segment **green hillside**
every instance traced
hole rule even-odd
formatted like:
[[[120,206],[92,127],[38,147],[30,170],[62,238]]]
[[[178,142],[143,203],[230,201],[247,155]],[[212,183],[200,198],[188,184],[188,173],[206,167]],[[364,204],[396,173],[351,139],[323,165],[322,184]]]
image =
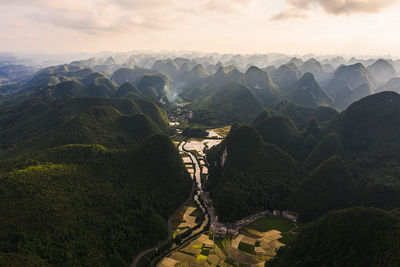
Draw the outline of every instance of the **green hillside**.
[[[45,88],[49,86],[53,86],[61,82],[81,79],[94,73],[93,69],[80,67],[72,65],[60,65],[58,66],[54,66],[43,69],[37,72],[28,82],[24,87],[35,90],[39,90]]]
[[[351,154],[352,158],[358,158],[358,161],[363,167],[365,175],[379,179],[385,169],[387,178],[391,177],[398,182],[397,172],[392,173],[396,168],[397,162],[400,162],[397,151],[399,150],[399,135],[400,123],[398,119],[400,115],[400,95],[393,92],[383,92],[362,99],[349,107],[334,120],[329,127],[330,131],[334,131],[340,134],[346,147]]]
[[[210,190],[215,203],[216,212],[220,220],[225,221],[233,221],[249,214],[262,210],[279,208],[282,201],[288,197],[297,187],[299,181],[303,174],[302,167],[286,153],[274,145],[264,143],[258,132],[250,126],[234,125],[234,126],[224,142],[211,150],[207,155],[207,159],[210,163],[209,174],[210,174],[207,186]]]
[[[143,113],[149,116],[157,125],[164,133],[167,133],[169,129],[169,122],[168,117],[165,110],[161,106],[160,108],[160,104],[150,99],[144,98],[139,98],[134,101],[138,104],[138,105]]]
[[[141,78],[145,75],[149,75],[153,73],[154,73],[154,71],[143,68],[141,68],[137,66],[136,65],[133,69],[129,68],[120,68],[114,72],[111,78],[114,81],[118,84],[121,85],[126,82],[128,82],[134,84]]]
[[[258,67],[253,66],[248,68],[244,75],[243,79],[243,83],[249,87],[257,98],[265,105],[273,104],[277,99],[277,91],[278,87],[272,80],[269,74],[258,68]]]
[[[343,142],[340,136],[337,133],[333,132],[324,137],[315,147],[311,153],[308,157],[304,164],[305,169],[309,171],[313,170],[316,167],[322,162],[328,159],[333,156],[337,155],[343,157],[345,157],[346,154]]]
[[[333,156],[322,163],[310,173],[310,174],[301,184],[296,192],[292,195],[288,201],[290,208],[300,214],[301,221],[302,220],[308,221],[317,219],[328,211],[349,207],[353,205],[356,191],[357,191],[355,184],[343,160],[337,156]]]
[[[286,152],[290,153],[296,147],[296,143],[299,137],[299,134],[295,125],[293,121],[289,117],[283,116],[277,116],[268,118],[261,121],[254,125],[255,129],[259,132],[265,142],[276,145]]]
[[[32,145],[45,147],[49,145],[78,144],[101,144],[107,147],[128,148],[140,142],[147,136],[161,133],[161,131],[156,125],[148,116],[141,114],[137,114],[129,116],[124,116],[115,109],[110,107],[101,106],[91,108],[80,114],[72,120],[56,128],[47,134],[32,141]]]
[[[99,73],[94,73],[82,79],[82,83],[87,86],[88,94],[89,96],[98,97],[103,97],[107,96],[107,97],[111,96],[115,93],[117,86],[116,84],[103,75]]]
[[[187,71],[181,74],[181,76],[180,80],[189,84],[193,83],[201,79],[205,78],[209,76],[209,74],[204,67],[200,64],[195,65],[190,71]]]
[[[253,122],[253,125],[258,125],[256,124],[260,123],[266,119],[269,119],[271,116],[271,112],[269,110],[265,109],[257,115]]]
[[[0,235],[0,265],[7,266],[22,265],[26,266],[39,265],[95,265],[100,266],[109,265],[129,265],[135,255],[144,249],[152,246],[167,236],[166,220],[187,196],[190,190],[190,180],[185,171],[175,147],[166,136],[154,136],[145,140],[136,148],[128,152],[124,151],[109,150],[99,145],[68,145],[37,152],[2,165],[0,172],[0,182],[1,214],[0,225],[3,230]]]
[[[300,214],[300,218],[307,220],[315,219],[331,209],[349,207],[353,205],[371,206],[388,210],[399,207],[400,203],[400,184],[398,166],[400,160],[398,156],[399,146],[399,132],[400,126],[398,122],[400,97],[396,92],[384,92],[364,98],[353,104],[343,112],[323,130],[324,136],[313,149],[304,163],[304,168],[310,173],[308,178],[304,181],[302,185],[291,197],[289,208],[294,209]],[[332,161],[332,156],[346,158],[346,167],[338,161]],[[346,195],[352,195],[350,200]]]
[[[160,129],[166,134],[168,130],[168,119],[163,109],[162,109],[151,100],[141,98],[134,102],[133,100],[125,99],[85,98],[73,98],[64,102],[60,101],[44,108],[39,112],[19,115],[11,109],[8,114],[0,115],[0,120],[2,127],[0,131],[2,151],[0,155],[8,155],[3,152],[11,148],[17,151],[27,149],[34,149],[35,147],[48,146],[51,139],[53,145],[60,145],[68,143],[86,143],[84,142],[94,143],[98,140],[103,139],[104,143],[100,143],[107,146],[108,144],[124,146],[125,138],[119,134],[120,129],[116,126],[118,120],[125,116],[141,113],[148,115],[152,120],[151,124],[157,124],[148,129],[158,129],[153,133],[159,133]],[[44,106],[40,101],[37,105]],[[143,125],[138,125],[139,129]],[[80,142],[78,138],[83,138]]]
[[[212,96],[210,98],[206,99],[194,107],[194,121],[209,123],[217,123],[250,122],[255,118],[257,114],[263,110],[263,106],[250,90],[249,88],[242,84],[234,82],[225,86]],[[205,113],[209,113],[209,118],[201,117]]]
[[[271,108],[271,110],[277,113],[290,117],[294,122],[296,126],[299,130],[303,130],[307,128],[310,121],[314,119],[320,124],[326,124],[333,120],[339,113],[334,109],[330,107],[321,106],[316,108],[307,107],[301,106],[296,104],[291,101],[286,100],[282,100],[282,101]]]
[[[179,67],[174,61],[170,60],[158,60],[153,64],[152,69],[157,71],[161,73],[164,73],[173,78],[177,77],[179,69]]]
[[[87,90],[86,89],[83,84],[78,81],[72,80],[74,81],[63,82],[56,85],[52,89],[52,93],[53,93],[55,97],[71,96],[80,97],[87,96],[88,94]]]
[[[167,79],[158,75],[144,75],[138,82],[136,85],[138,89],[142,91],[142,93],[146,95],[144,90],[148,89],[149,88],[154,88],[156,92],[157,96],[162,93],[165,92],[167,85]]]
[[[267,267],[284,266],[397,266],[400,264],[400,217],[385,211],[373,208],[364,208],[358,207],[337,211],[333,211],[314,222],[302,228],[296,240],[288,246],[278,250],[278,254],[273,260],[266,263]]]
[[[281,91],[285,92],[293,88],[298,79],[300,78],[298,74],[300,72],[296,65],[292,64],[287,64],[280,66],[277,70],[270,74],[274,82],[279,88]]]
[[[128,95],[135,95],[138,97],[142,95],[142,93],[134,86],[128,82],[124,82],[126,83],[121,84],[118,89],[116,93],[115,92],[114,97],[122,98],[127,96]]]
[[[296,83],[293,90],[289,93],[289,97],[297,104],[302,106],[311,107],[315,108],[322,105],[327,106],[333,106],[334,103],[331,97],[324,91],[311,73],[305,73]]]
[[[191,191],[192,183],[175,146],[165,134],[169,133],[168,117],[164,108],[158,101],[147,98],[135,87],[127,83],[123,84],[118,88],[115,83],[102,74],[87,71],[76,66],[65,65],[44,70],[33,78],[29,89],[6,97],[0,104],[0,199],[1,205],[0,266],[126,266],[131,264],[135,255],[165,239],[168,233],[167,220],[188,196]],[[107,59],[109,64],[114,64],[111,59]]]

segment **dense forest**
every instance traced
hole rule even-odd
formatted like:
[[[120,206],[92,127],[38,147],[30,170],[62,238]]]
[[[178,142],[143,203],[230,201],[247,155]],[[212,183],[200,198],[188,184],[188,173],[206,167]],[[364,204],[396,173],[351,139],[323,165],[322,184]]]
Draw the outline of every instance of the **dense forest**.
[[[225,221],[233,221],[260,210],[271,209],[278,208],[281,202],[291,194],[297,186],[303,174],[301,166],[286,153],[275,145],[265,143],[259,133],[253,127],[237,124],[233,126],[227,138],[218,146],[214,148],[208,153],[207,158],[210,162],[209,172],[210,176],[207,185],[215,202],[215,207],[220,220]]]
[[[0,248],[0,265],[110,265],[128,265],[134,256],[144,248],[152,246],[167,236],[166,219],[185,198],[190,190],[190,182],[174,147],[166,136],[155,135],[146,139],[134,149],[127,151],[111,150],[99,145],[90,145],[74,144],[55,147],[2,163],[0,178],[1,214],[0,224],[2,229]],[[153,167],[155,160],[158,168]]]
[[[253,126],[235,125],[224,142],[211,150],[206,157],[210,163],[210,177],[207,185],[216,200],[216,210],[220,213],[223,220],[234,220],[262,209],[287,209],[297,212],[301,220],[308,221],[317,219],[328,211],[357,205],[370,206],[389,210],[400,207],[400,181],[396,165],[400,162],[397,156],[400,128],[398,122],[400,108],[400,96],[393,92],[383,92],[363,99],[355,103],[336,117],[321,125],[315,120],[311,120],[307,129],[303,131],[298,130],[290,118],[264,111],[256,117]],[[232,193],[230,197],[240,203],[235,210],[230,206],[227,190]]]
[[[398,266],[400,262],[400,218],[395,211],[389,212],[374,208],[355,207],[342,210],[332,211],[315,221],[302,228],[296,240],[289,245],[278,250],[278,254],[273,260],[266,262],[266,266],[270,267],[279,266],[371,266]]]
[[[165,110],[158,102],[139,94],[132,85],[124,84],[112,90],[116,97],[109,97],[107,92],[112,83],[100,84],[101,97],[87,96],[85,87],[77,82],[70,84],[58,84],[39,94],[20,96],[15,99],[1,103],[0,128],[1,143],[0,162],[0,226],[2,230],[0,237],[0,266],[43,266],[48,265],[125,266],[130,264],[136,254],[166,238],[168,233],[167,219],[188,196],[191,190],[191,181],[175,146],[167,136],[170,130]],[[59,96],[71,91],[76,96]],[[99,84],[103,78],[99,76],[95,80]]]

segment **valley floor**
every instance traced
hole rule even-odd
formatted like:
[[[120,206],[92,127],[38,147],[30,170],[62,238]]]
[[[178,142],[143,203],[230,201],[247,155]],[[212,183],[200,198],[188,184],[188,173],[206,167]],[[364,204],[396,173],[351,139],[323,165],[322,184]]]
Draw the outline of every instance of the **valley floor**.
[[[183,266],[264,266],[265,261],[271,259],[276,254],[276,250],[295,237],[293,230],[297,228],[296,224],[286,218],[278,217],[266,217],[269,213],[264,213],[251,216],[242,220],[242,224],[238,227],[233,236],[219,235],[217,229],[226,226],[218,222],[213,212],[212,201],[207,200],[208,193],[202,191],[202,178],[206,178],[208,171],[204,157],[204,148],[213,146],[221,142],[221,139],[191,139],[186,142],[181,142],[178,146],[183,160],[193,180],[196,181],[197,188],[197,192],[194,196],[194,202],[200,196],[206,204],[206,208],[200,203],[201,211],[194,204],[184,206],[173,220],[173,237],[182,233],[188,229],[196,226],[196,222],[200,216],[205,215],[208,223],[208,216],[210,216],[211,230],[204,231],[205,223],[182,242],[180,246],[176,246],[169,254],[158,263],[158,267]],[[205,208],[209,211],[205,214]],[[211,131],[214,134],[218,131]]]
[[[297,227],[295,224],[287,219],[279,217],[268,217],[257,220],[242,230],[241,230],[237,237],[216,238],[211,231],[206,232],[168,254],[157,266],[161,267],[182,266],[264,266],[265,262],[275,256],[277,250],[295,237],[294,231]]]

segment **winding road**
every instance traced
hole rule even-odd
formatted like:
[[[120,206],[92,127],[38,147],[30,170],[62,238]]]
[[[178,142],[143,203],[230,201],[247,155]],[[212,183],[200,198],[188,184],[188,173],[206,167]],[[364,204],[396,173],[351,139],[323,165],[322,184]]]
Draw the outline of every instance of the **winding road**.
[[[184,206],[194,198],[194,193],[196,189],[196,195],[199,195],[201,191],[201,170],[200,165],[196,157],[191,152],[184,149],[184,144],[187,142],[183,141],[178,145],[179,153],[184,153],[188,154],[192,161],[195,165],[194,177],[197,183],[197,188],[195,187],[195,183],[193,183],[191,194],[189,196],[181,205],[180,207],[176,209],[174,213],[169,217],[168,222],[168,230],[169,228],[168,238],[162,242],[159,242],[158,245],[141,252],[135,257],[130,267],[136,267],[139,263],[142,258],[152,252],[158,249],[162,243],[170,239],[172,235],[172,230],[171,228],[172,220],[180,211]],[[205,211],[204,207],[198,200],[194,200],[199,204],[201,208]]]

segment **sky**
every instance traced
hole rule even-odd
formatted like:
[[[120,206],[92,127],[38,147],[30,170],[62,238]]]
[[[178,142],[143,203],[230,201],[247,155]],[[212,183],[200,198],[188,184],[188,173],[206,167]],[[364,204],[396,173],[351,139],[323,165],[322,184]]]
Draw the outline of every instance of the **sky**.
[[[83,52],[152,50],[153,51],[195,51],[244,54],[277,52],[294,55],[300,55],[309,53],[328,55],[382,55],[400,56],[400,0],[0,0],[0,51],[50,53],[74,53]]]

